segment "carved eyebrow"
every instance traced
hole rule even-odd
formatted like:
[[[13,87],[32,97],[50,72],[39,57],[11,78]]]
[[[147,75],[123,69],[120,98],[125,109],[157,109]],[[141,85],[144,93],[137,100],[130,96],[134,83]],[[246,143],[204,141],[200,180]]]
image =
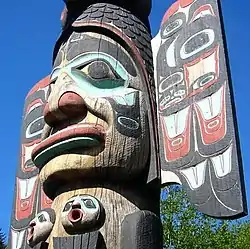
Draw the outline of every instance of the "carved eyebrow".
[[[135,77],[137,76],[137,73],[133,62],[129,55],[124,52],[122,48],[119,44],[114,44],[111,42],[104,39],[100,39],[95,37],[90,36],[86,34],[73,33],[69,41],[68,47],[67,54],[66,56],[68,61],[70,61],[79,55],[85,53],[91,52],[107,54],[114,58],[117,61],[119,61],[129,74]],[[80,34],[80,39],[79,37]],[[77,40],[75,39],[78,38]]]
[[[128,80],[128,73],[121,63],[111,56],[107,54],[99,52],[87,52],[89,53],[82,54],[73,59],[66,67],[69,70],[73,69],[71,68],[76,68],[80,66],[85,65],[90,62],[98,60],[102,60],[108,63],[123,80]]]
[[[59,67],[55,67],[57,68],[54,68],[52,72],[50,77],[50,81],[52,82],[59,76],[60,70],[62,68]]]

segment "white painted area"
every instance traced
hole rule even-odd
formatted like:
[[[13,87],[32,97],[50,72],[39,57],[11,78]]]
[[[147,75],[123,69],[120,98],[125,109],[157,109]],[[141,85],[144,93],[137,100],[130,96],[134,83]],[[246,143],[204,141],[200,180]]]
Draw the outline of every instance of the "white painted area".
[[[205,178],[205,173],[207,162],[207,160],[203,161],[205,162],[202,162],[194,167],[190,167],[190,168],[182,170],[180,170],[180,173],[185,177],[189,184],[191,189],[196,189],[200,187],[204,184]]]
[[[182,184],[178,176],[174,173],[170,171],[167,171],[161,170],[161,182],[162,184],[171,183],[176,183],[181,185]]]
[[[183,8],[180,6],[178,12],[184,13],[186,17],[186,20],[190,19],[189,18],[190,13],[190,9],[193,4],[192,2],[192,4],[188,6]]]
[[[191,106],[188,107],[174,114],[167,117],[163,117],[164,122],[167,129],[168,136],[171,138],[174,138],[179,135],[183,133],[185,130]]]
[[[221,178],[224,177],[230,173],[232,169],[232,153],[233,145],[232,145],[222,154],[211,158],[213,165],[217,178]]]
[[[208,7],[208,8],[203,10],[198,14],[192,18],[194,19],[190,20],[193,22],[198,19],[201,18],[206,17],[204,16],[210,15],[215,16],[212,5],[208,4],[204,5]]]
[[[36,181],[38,177],[39,176],[35,176],[35,177],[28,179],[24,180],[20,179],[18,179],[18,184],[20,192],[20,199],[23,200],[24,200],[30,197],[31,196],[35,186]]]
[[[209,120],[217,116],[221,113],[222,109],[223,101],[223,95],[224,91],[223,90],[224,86],[222,86],[217,92],[206,98],[196,103],[196,104],[200,109],[202,113],[204,119]]]
[[[189,38],[183,45],[180,50],[180,55],[183,60],[184,60],[191,57],[192,56],[200,52],[205,49],[211,45],[212,45],[215,40],[215,34],[213,29],[205,29],[199,32],[198,32]],[[209,37],[209,41],[207,43],[200,47],[196,49],[196,50],[189,53],[186,52],[186,47],[187,43],[191,41],[194,38],[203,33],[204,33]]]
[[[175,67],[177,66],[175,54],[175,50],[176,42],[179,37],[178,35],[168,48],[166,52],[166,60],[169,67]]]
[[[35,144],[33,145],[28,147],[24,146],[23,147],[24,152],[23,150],[24,159],[24,165],[30,158],[31,160],[31,154],[33,150],[33,148],[37,146],[37,144]]]
[[[177,29],[179,29],[183,24],[183,20],[181,19],[177,19],[175,20],[166,27],[163,32],[164,37],[173,35]],[[173,29],[169,31],[166,31],[169,26],[174,24],[173,23],[173,22],[177,24],[177,26]]]
[[[12,229],[11,230],[11,249],[20,249],[22,246],[24,240],[25,230],[21,231],[16,231]]]
[[[44,117],[42,116],[40,117],[39,117],[31,122],[28,126],[26,130],[26,134],[25,134],[28,139],[36,136],[42,133],[43,129],[43,126],[41,126],[41,129],[34,133],[31,133],[30,130],[32,125],[39,120],[43,120]]]

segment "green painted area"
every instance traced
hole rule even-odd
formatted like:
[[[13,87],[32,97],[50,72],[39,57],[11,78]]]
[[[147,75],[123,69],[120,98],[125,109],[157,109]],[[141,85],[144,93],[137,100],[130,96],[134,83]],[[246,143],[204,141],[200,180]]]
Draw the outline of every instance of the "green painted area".
[[[35,157],[34,162],[37,167],[41,168],[50,160],[70,150],[78,148],[89,148],[98,146],[101,142],[96,138],[94,137],[74,137],[76,138],[71,138],[61,142],[55,144],[42,151],[42,152]]]

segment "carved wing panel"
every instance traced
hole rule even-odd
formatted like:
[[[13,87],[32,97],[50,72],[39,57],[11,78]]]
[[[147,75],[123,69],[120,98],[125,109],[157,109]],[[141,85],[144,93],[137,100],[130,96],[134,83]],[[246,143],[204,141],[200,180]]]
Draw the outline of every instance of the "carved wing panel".
[[[217,0],[179,0],[173,4],[164,16],[159,33],[152,41],[154,55],[156,87],[157,91],[160,151],[162,174],[162,184],[175,183],[183,184],[192,202],[199,211],[215,217],[236,217],[245,215],[247,211],[246,207],[244,185],[241,158],[237,134],[236,117],[234,110],[233,95],[230,79],[229,70],[226,60],[225,39],[224,40],[219,4]]]
[[[33,163],[31,159],[31,153],[33,149],[41,140],[42,131],[44,126],[43,111],[49,91],[49,76],[36,84],[28,94],[26,98],[23,116],[21,136],[21,143],[20,162],[17,168],[15,191],[13,207],[13,211],[11,223],[10,240],[9,244],[11,249],[17,249],[27,248],[26,239],[26,229],[30,222],[40,210],[48,207],[51,205],[51,201],[45,195],[42,191],[38,176],[38,170]]]

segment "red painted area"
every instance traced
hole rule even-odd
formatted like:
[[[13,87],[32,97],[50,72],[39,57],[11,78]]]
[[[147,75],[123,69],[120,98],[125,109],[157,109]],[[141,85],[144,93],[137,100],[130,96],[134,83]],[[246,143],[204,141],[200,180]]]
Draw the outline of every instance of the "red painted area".
[[[29,149],[32,151],[32,148],[30,149],[29,147],[35,147],[35,145],[39,143],[41,140],[42,139],[38,139],[28,144],[22,144],[21,161],[21,168],[23,172],[31,172],[37,169],[35,165],[33,167],[25,168],[25,163],[26,163],[25,159],[27,152],[26,150]],[[31,158],[31,154],[30,157],[28,158]]]
[[[25,199],[21,199],[21,189],[20,180],[18,177],[16,180],[16,185],[17,183],[16,189],[17,187],[16,202],[16,210],[15,208],[16,214],[16,220],[20,221],[20,220],[28,218],[32,215],[34,206],[35,199],[37,191],[38,177],[37,177],[36,181],[33,187],[31,195],[29,196]]]
[[[194,2],[196,0],[180,0],[180,6],[183,8],[188,6]]]
[[[34,93],[41,88],[43,88],[49,85],[50,83],[50,76],[48,76],[38,82],[35,86],[31,89],[26,98],[32,94]]]
[[[44,192],[42,186],[41,188],[41,210],[48,208],[52,208],[51,207],[53,201],[49,198],[48,198]]]
[[[163,25],[169,18],[177,12],[180,7],[184,8],[188,6],[194,2],[194,0],[180,0],[178,1],[171,5],[171,6],[167,11],[164,16],[161,24]]]
[[[202,56],[189,63],[188,63],[183,66],[184,68],[184,76],[187,89],[190,89],[192,82],[190,82],[189,68],[199,63],[203,60],[211,56],[215,58],[214,64],[215,66],[215,70],[212,70],[212,72],[215,71],[215,78],[209,82],[205,85],[195,90],[188,93],[187,97],[191,97],[203,91],[215,83],[217,83],[219,78],[219,45],[217,46],[208,52],[203,54]]]
[[[84,101],[82,97],[76,93],[74,92],[65,92],[60,98],[58,102],[58,106],[61,111],[68,117],[76,117],[80,116],[83,117],[87,115],[87,109]]]
[[[192,18],[190,22],[191,22],[200,14],[205,11],[209,11],[211,15],[216,16],[214,11],[212,5],[208,4],[204,5],[203,5],[197,9],[194,13]]]
[[[221,112],[216,116],[210,119],[206,120],[202,113],[202,111],[196,103],[195,106],[195,110],[197,115],[203,143],[206,145],[212,144],[217,142],[224,138],[226,134],[227,125],[226,114],[225,90],[225,86],[223,86],[222,96],[221,101]]]
[[[82,137],[93,136],[96,138],[98,138],[100,142],[103,142],[105,138],[105,132],[104,127],[98,124],[88,123],[81,123],[83,124],[72,125],[68,127],[63,129],[55,134],[42,141],[38,146],[36,146],[32,152],[32,158],[33,158],[39,153],[50,146],[51,146],[59,142],[75,137]]]
[[[28,106],[25,113],[25,116],[30,112],[35,105],[37,106],[35,107],[42,106],[44,104],[41,99],[37,99],[35,100],[30,104]]]
[[[168,134],[167,128],[164,120],[161,117],[161,122],[163,133],[164,140],[165,158],[167,162],[175,161],[184,157],[190,152],[190,145],[191,123],[192,113],[192,109],[190,106],[188,116],[186,119],[186,122],[184,132],[180,134],[173,138],[170,138]]]

